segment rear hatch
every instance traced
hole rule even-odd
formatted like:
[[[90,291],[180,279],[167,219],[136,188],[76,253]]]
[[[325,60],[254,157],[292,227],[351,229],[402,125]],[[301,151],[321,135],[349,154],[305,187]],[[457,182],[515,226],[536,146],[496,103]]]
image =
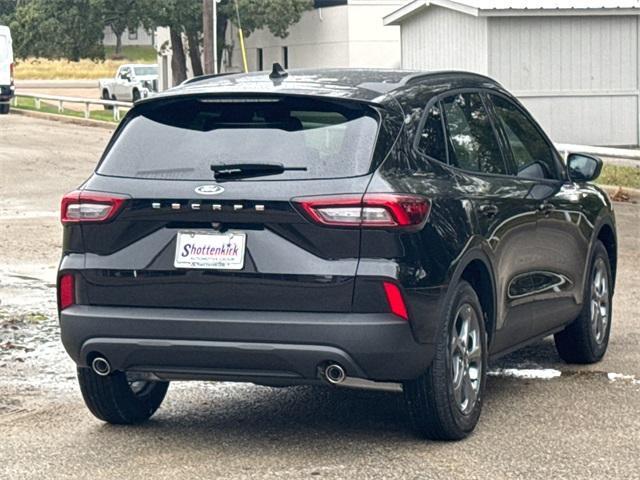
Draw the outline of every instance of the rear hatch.
[[[382,112],[362,103],[290,96],[185,98],[142,103],[133,110],[111,143],[96,172],[78,195],[81,203],[94,204],[93,218],[80,223],[86,260],[79,292],[87,304],[179,308],[347,312],[351,307],[360,246],[360,229],[331,227],[314,222],[297,201],[312,196],[362,196],[367,189],[372,171],[385,155],[391,141],[379,141],[379,136],[389,135],[390,129],[381,129]],[[101,203],[112,204],[105,221],[98,210]]]
[[[0,27],[0,86],[9,86],[12,82],[12,75],[11,68],[12,70],[13,57],[11,39],[8,29],[5,27]]]

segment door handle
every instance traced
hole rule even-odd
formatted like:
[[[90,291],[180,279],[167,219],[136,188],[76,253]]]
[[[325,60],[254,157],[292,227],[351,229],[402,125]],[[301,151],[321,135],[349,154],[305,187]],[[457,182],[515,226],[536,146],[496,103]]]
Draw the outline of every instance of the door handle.
[[[493,217],[498,214],[499,209],[496,205],[492,204],[484,204],[479,207],[478,210],[480,213],[487,217]]]

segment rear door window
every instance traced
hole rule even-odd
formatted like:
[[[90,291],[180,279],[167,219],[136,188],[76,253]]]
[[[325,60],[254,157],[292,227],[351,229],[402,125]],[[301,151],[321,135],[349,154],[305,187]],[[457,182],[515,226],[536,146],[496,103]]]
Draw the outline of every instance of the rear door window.
[[[504,161],[490,118],[479,94],[475,93],[461,93],[443,99],[441,103],[444,111],[450,164],[465,170],[491,174],[506,174],[507,170]]]
[[[139,114],[131,118],[117,137],[98,168],[98,173],[104,175],[155,179],[212,180],[211,166],[250,163],[281,164],[285,167],[301,169],[263,178],[267,180],[327,178],[336,178],[363,175],[370,171],[378,130],[378,113],[369,107],[355,102],[336,102],[294,97],[278,98],[230,99],[207,98],[179,100],[157,105],[151,104],[142,107]]]
[[[543,136],[529,118],[515,105],[506,99],[496,95],[490,95],[499,124],[503,130],[510,147],[512,157],[516,167],[518,176],[541,179],[557,179],[557,170],[555,158],[553,151]]]
[[[431,106],[427,114],[423,128],[420,134],[418,146],[419,151],[424,154],[441,162],[446,163],[447,159],[446,154],[446,146],[443,128],[441,107],[439,103],[434,104],[436,105]]]

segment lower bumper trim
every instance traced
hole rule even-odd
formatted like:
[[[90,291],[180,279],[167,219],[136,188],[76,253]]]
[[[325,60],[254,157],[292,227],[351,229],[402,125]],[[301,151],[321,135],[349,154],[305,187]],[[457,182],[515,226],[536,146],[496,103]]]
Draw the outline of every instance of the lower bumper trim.
[[[364,314],[285,312],[186,310],[90,306],[75,305],[60,313],[61,337],[66,350],[78,365],[84,367],[97,355],[105,357],[115,370],[149,372],[168,378],[250,381],[257,383],[319,383],[318,369],[332,363],[341,364],[348,377],[385,382],[395,382],[415,378],[426,370],[433,357],[433,345],[416,343],[409,323],[391,314],[380,313]]]

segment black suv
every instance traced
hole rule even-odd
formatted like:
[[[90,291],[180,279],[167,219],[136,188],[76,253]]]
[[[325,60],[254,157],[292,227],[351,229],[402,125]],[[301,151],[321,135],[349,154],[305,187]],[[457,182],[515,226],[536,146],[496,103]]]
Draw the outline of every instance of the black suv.
[[[78,367],[79,382],[86,404],[95,416],[112,424],[146,421],[162,403],[170,380],[231,380],[274,386],[323,383],[347,387],[402,391],[417,431],[432,439],[460,439],[472,432],[481,412],[488,361],[553,333],[561,358],[573,363],[596,363],[606,351],[611,324],[611,305],[616,268],[616,233],[611,203],[603,191],[588,183],[600,174],[601,160],[584,155],[570,155],[566,168],[556,149],[522,105],[494,80],[471,73],[341,69],[284,71],[276,65],[273,72],[197,78],[165,93],[137,103],[117,129],[93,175],[79,189],[62,198],[63,253],[57,282],[62,342]]]

